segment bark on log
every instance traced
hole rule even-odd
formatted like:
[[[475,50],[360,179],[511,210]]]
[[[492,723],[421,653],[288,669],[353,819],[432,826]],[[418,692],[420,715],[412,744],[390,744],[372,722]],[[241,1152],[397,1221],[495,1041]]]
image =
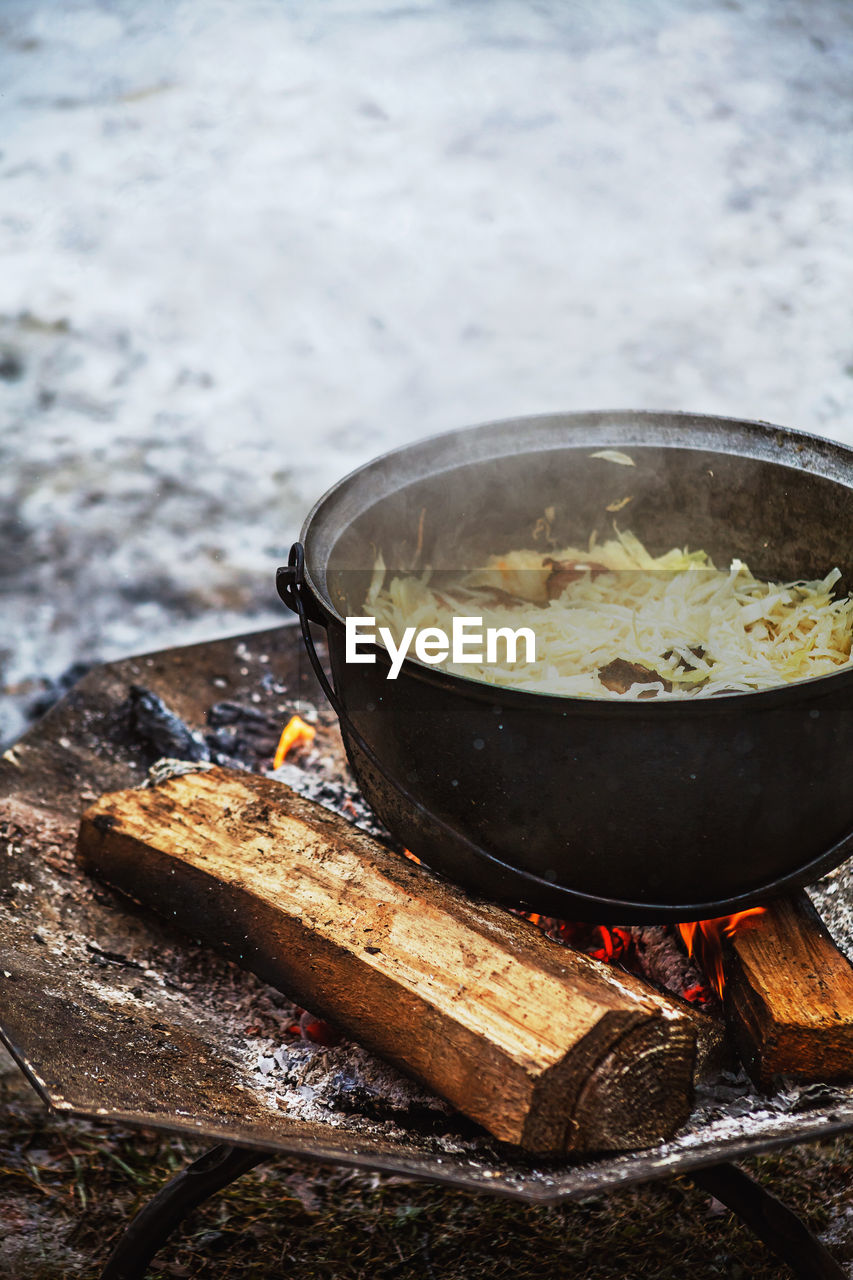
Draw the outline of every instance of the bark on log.
[[[185,934],[204,939],[420,1080],[500,1138],[537,1152],[555,1154],[641,1148],[670,1137],[689,1115],[695,1037],[688,1018],[647,990],[639,980],[548,941],[530,924],[489,903],[477,901],[274,780],[214,769],[171,779],[156,788],[108,795],[85,813],[78,850],[85,865],[115,887],[171,919]]]
[[[673,1001],[692,1021],[697,1040],[697,1051],[694,1069],[694,1083],[699,1084],[734,1066],[733,1054],[727,1035],[721,1005],[695,962],[679,948],[671,927],[656,925],[634,925],[628,929],[633,945],[630,966],[632,970],[669,996]],[[696,1006],[687,999],[688,994],[700,986],[708,993],[709,1000],[706,1008]]]
[[[803,1080],[839,1080],[853,1077],[853,968],[834,943],[807,896],[801,893],[769,902],[765,913],[749,921],[731,941],[731,954],[727,972],[726,1003],[733,1034],[747,1070],[761,1087],[770,1087],[777,1076],[784,1075]]]

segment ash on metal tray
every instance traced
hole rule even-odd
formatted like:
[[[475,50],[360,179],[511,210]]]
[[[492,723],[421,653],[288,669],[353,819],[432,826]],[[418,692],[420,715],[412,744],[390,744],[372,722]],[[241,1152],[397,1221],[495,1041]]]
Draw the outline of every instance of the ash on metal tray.
[[[207,993],[214,989],[219,1030],[226,1032],[228,1064],[236,1071],[236,1088],[248,1090],[274,1111],[284,1112],[291,1118],[322,1123],[355,1131],[402,1135],[415,1132],[422,1136],[436,1135],[451,1141],[468,1133],[478,1136],[481,1131],[441,1100],[356,1043],[344,1039],[328,1023],[302,1009],[282,993],[220,958],[200,952],[196,960],[182,956],[179,967],[181,991],[189,993],[197,983],[203,985]]]

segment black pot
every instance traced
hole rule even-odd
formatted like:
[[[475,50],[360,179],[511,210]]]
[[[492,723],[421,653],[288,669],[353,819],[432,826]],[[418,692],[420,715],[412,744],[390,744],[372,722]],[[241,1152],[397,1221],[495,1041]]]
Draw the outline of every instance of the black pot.
[[[351,765],[369,803],[396,838],[429,865],[479,893],[553,915],[599,922],[711,918],[813,880],[853,853],[853,790],[847,776],[853,756],[853,669],[765,691],[686,701],[618,701],[560,697],[486,685],[407,659],[397,681],[387,680],[388,658],[380,647],[375,665],[346,664],[343,618],[361,613],[377,550],[395,570],[426,563],[439,568],[472,567],[488,555],[530,544],[531,528],[546,507],[554,507],[553,534],[559,544],[585,544],[591,530],[609,531],[608,504],[631,494],[630,515],[619,517],[656,554],[678,544],[706,550],[721,564],[738,555],[760,578],[820,578],[836,565],[843,571],[839,594],[853,583],[853,449],[765,424],[680,414],[621,412],[552,415],[494,423],[433,438],[379,457],[338,483],[314,507],[303,526],[304,572],[291,567],[283,584],[288,603],[325,627],[339,713]],[[628,452],[637,465],[623,468],[589,456],[606,447]]]

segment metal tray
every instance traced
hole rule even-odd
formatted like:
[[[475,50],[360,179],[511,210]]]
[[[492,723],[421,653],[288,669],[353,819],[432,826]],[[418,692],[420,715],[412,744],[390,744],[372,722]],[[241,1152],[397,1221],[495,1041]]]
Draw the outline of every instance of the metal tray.
[[[141,783],[151,760],[128,726],[127,703],[131,684],[144,685],[159,694],[191,727],[202,729],[208,709],[225,698],[283,718],[298,699],[321,700],[294,626],[127,659],[95,669],[0,759],[0,901],[0,1035],[45,1103],[60,1112],[167,1130],[206,1139],[403,1174],[542,1203],[574,1198],[853,1129],[853,1086],[793,1085],[767,1097],[725,1081],[702,1091],[690,1121],[672,1142],[645,1151],[573,1162],[536,1160],[496,1141],[437,1102],[379,1110],[329,1105],[320,1092],[303,1114],[284,1084],[277,1090],[275,1072],[262,1070],[259,1047],[272,1042],[251,1025],[258,1008],[270,1008],[259,981],[171,928],[84,876],[74,861],[79,814],[99,793]],[[849,862],[813,890],[813,898],[840,946],[853,955],[853,868]]]

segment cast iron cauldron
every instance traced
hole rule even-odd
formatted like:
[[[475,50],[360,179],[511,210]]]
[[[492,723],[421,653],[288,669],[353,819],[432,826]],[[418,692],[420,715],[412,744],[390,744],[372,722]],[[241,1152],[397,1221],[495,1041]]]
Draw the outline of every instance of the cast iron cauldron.
[[[630,518],[619,517],[656,554],[678,544],[705,549],[721,565],[738,555],[760,578],[818,578],[837,565],[844,575],[837,591],[848,592],[853,584],[853,449],[772,425],[682,414],[619,411],[541,416],[503,421],[442,435],[384,455],[338,482],[309,513],[293,553],[288,569],[279,571],[279,591],[310,633],[306,617],[325,626],[338,712],[351,764],[368,801],[393,835],[427,863],[475,892],[551,914],[601,922],[715,917],[817,878],[853,852],[853,669],[770,690],[687,701],[596,701],[497,688],[407,659],[397,681],[387,681],[388,658],[379,646],[375,666],[345,663],[343,618],[364,612],[364,599],[378,550],[391,569],[472,567],[488,555],[531,544],[531,528],[546,507],[554,507],[552,533],[558,544],[585,544],[591,530],[609,531],[608,505],[631,493]],[[629,453],[637,465],[624,468],[589,456],[606,447]]]

